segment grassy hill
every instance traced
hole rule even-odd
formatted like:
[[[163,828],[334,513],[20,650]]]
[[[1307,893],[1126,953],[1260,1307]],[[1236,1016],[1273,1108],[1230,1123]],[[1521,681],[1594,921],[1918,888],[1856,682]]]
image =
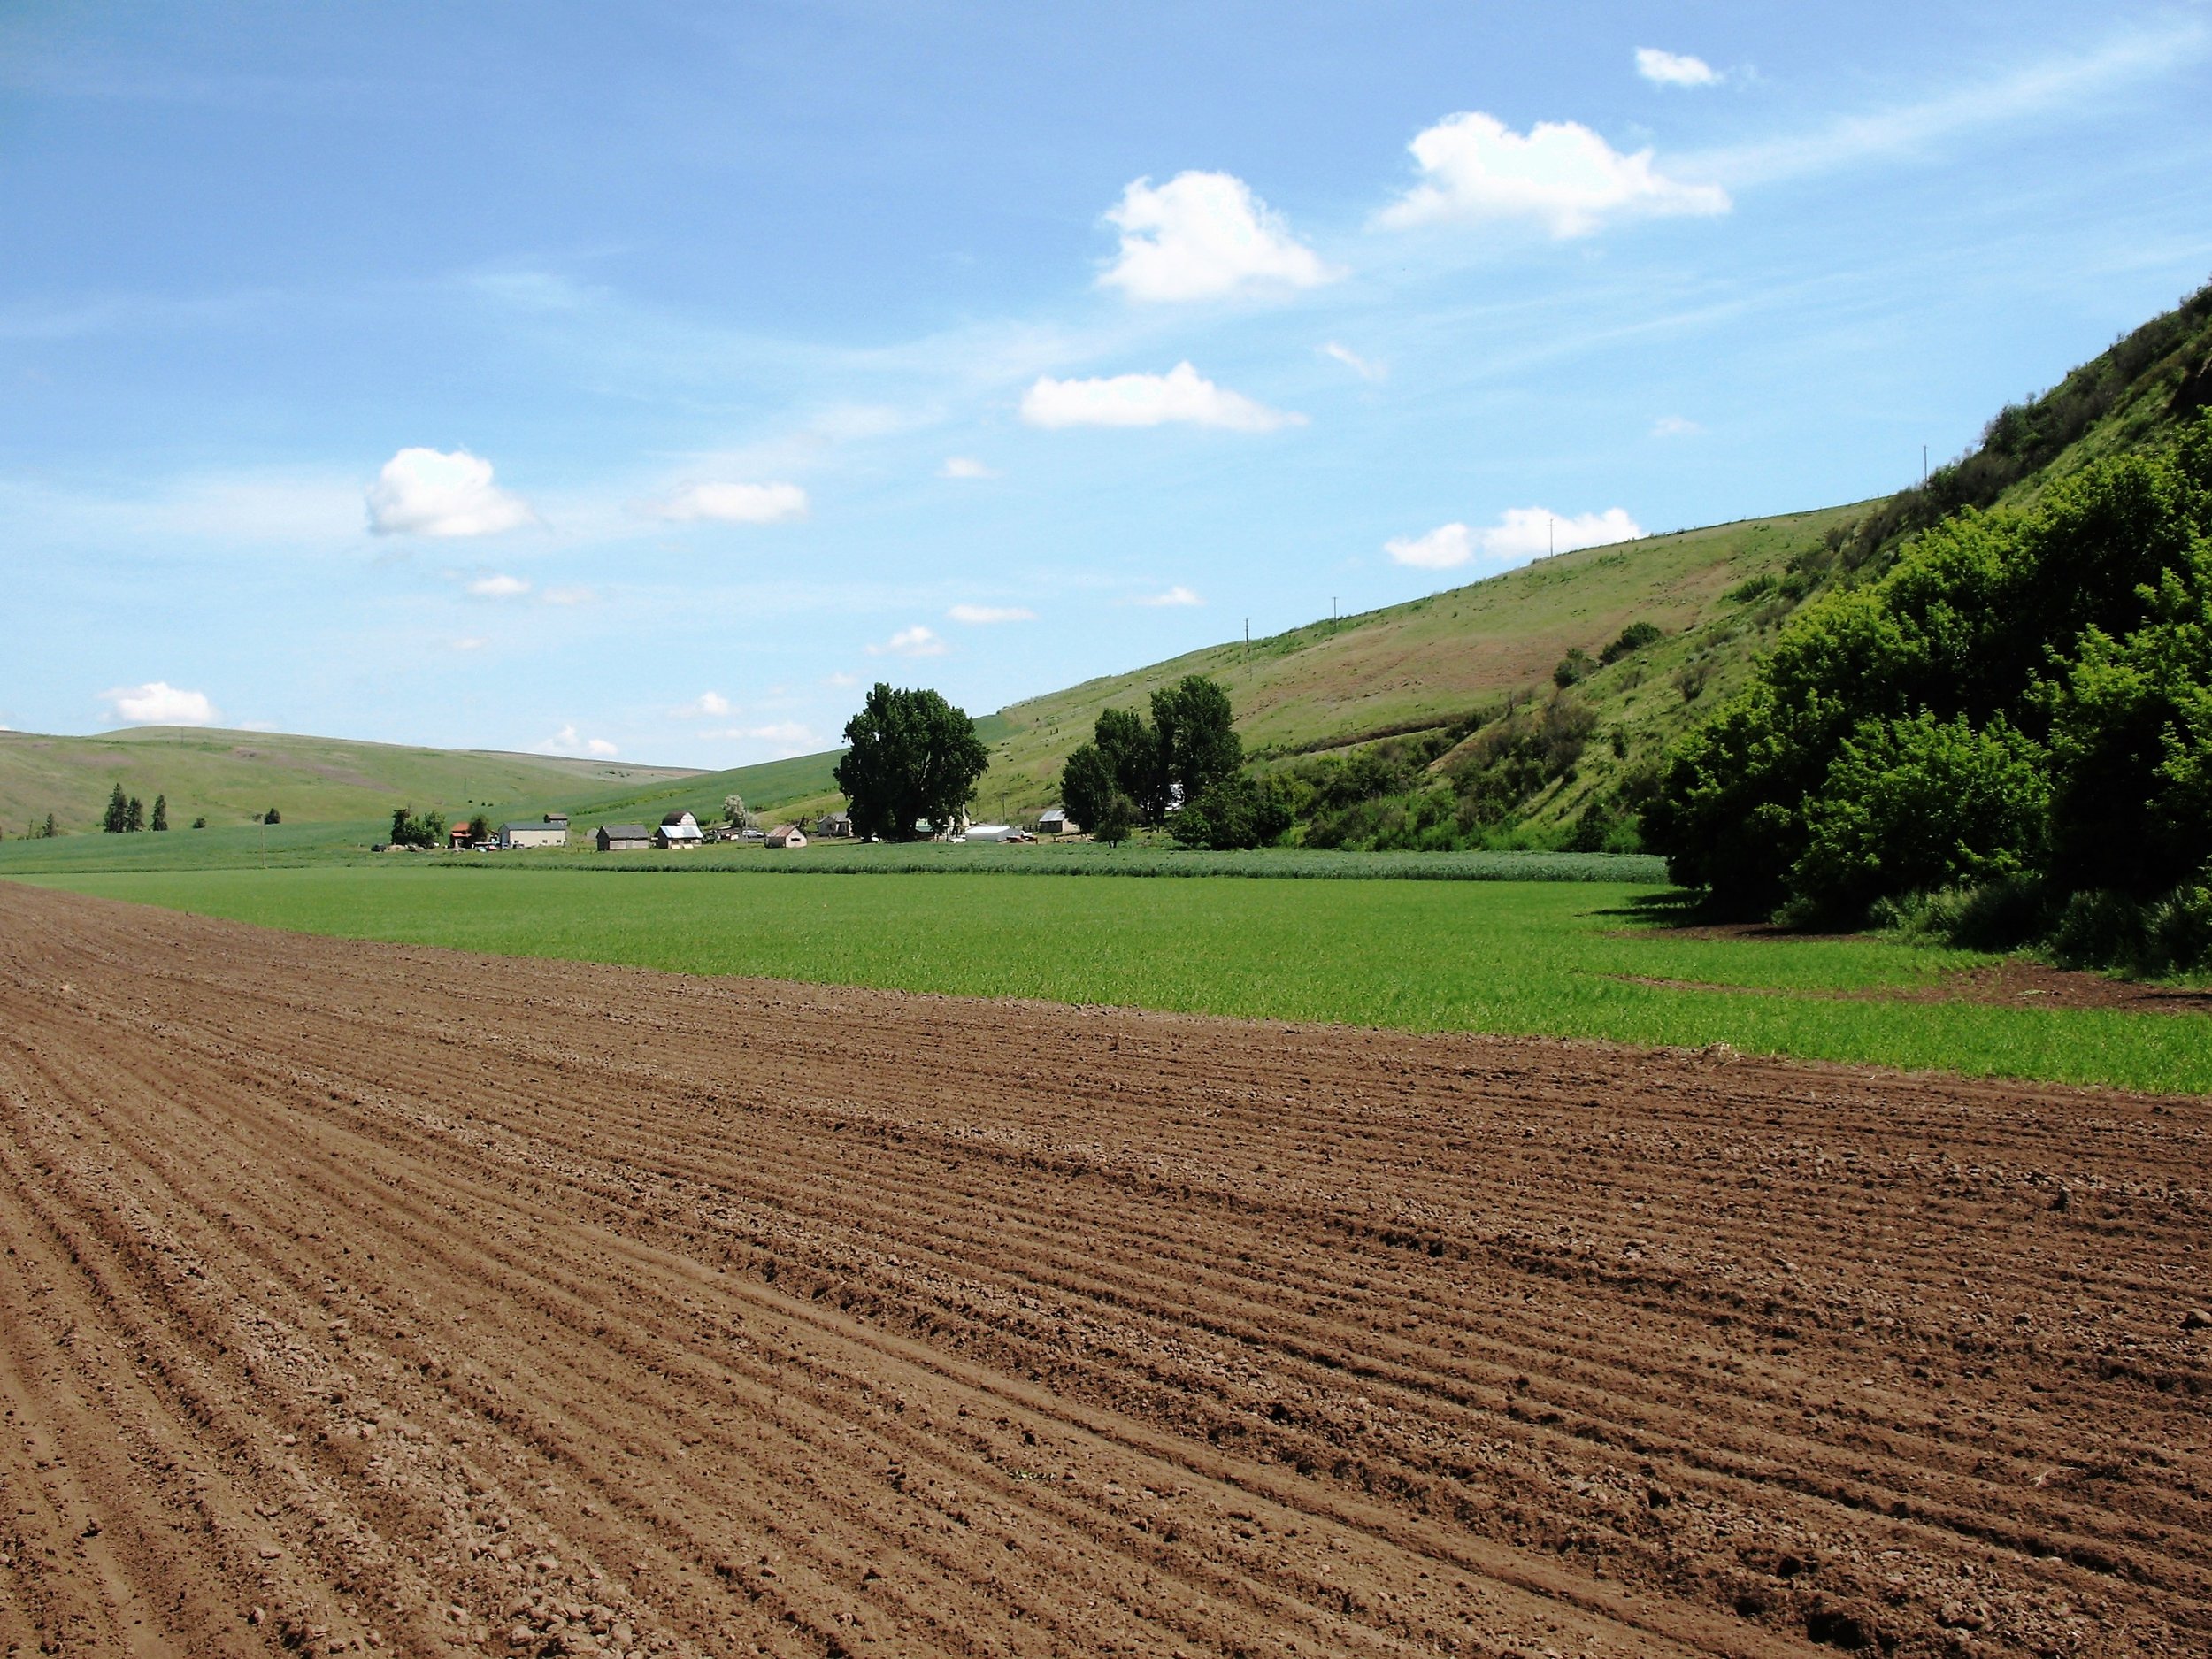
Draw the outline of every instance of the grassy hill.
[[[66,737],[0,731],[0,829],[12,838],[27,833],[51,812],[65,833],[96,829],[111,790],[117,784],[148,804],[165,794],[172,824],[180,830],[204,815],[212,826],[244,825],[273,805],[287,823],[374,820],[402,802],[454,813],[530,814],[613,794],[666,785],[695,774],[668,767],[488,751],[461,751],[292,735],[177,727],[142,727],[97,737]]]

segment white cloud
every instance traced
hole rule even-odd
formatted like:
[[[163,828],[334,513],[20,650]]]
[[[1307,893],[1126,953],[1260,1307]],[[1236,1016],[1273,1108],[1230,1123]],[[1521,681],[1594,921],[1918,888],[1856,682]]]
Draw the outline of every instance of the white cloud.
[[[805,518],[810,511],[809,498],[802,487],[786,482],[764,483],[707,483],[685,486],[666,500],[646,508],[650,516],[681,523],[703,521],[765,526]]]
[[[733,710],[733,706],[727,699],[719,694],[710,690],[702,694],[697,699],[676,710],[677,717],[687,718],[727,717]]]
[[[1202,378],[1187,360],[1164,375],[1133,373],[1106,378],[1064,380],[1041,376],[1025,394],[1021,405],[1022,418],[1031,425],[1053,429],[1087,426],[1137,428],[1176,422],[1250,432],[1264,432],[1306,422],[1304,415],[1273,410]]]
[[[541,596],[546,603],[563,606],[573,606],[595,603],[597,597],[595,590],[585,585],[568,585],[547,589]]]
[[[765,741],[778,746],[779,755],[807,753],[817,744],[818,741],[809,727],[795,722],[783,722],[754,726],[712,729],[702,732],[699,736],[710,740]]]
[[[842,671],[837,671],[826,677],[823,683],[827,686],[840,688],[854,687],[860,683],[857,676]]]
[[[467,592],[473,596],[497,599],[519,597],[530,591],[532,584],[525,580],[504,574],[495,574],[472,580],[467,586]]]
[[[996,607],[962,603],[952,606],[947,613],[950,620],[966,625],[987,625],[1033,621],[1038,619],[1036,612],[1028,609],[1018,607]]]
[[[365,496],[370,528],[376,534],[419,534],[434,537],[466,537],[495,534],[534,521],[535,515],[524,501],[495,485],[492,465],[463,449],[447,453],[417,446],[400,449],[384,466]]]
[[[488,643],[488,640],[480,636],[470,636],[457,639],[452,641],[452,649],[457,651],[471,652],[484,649]]]
[[[954,456],[947,457],[940,469],[939,476],[950,480],[987,480],[999,476],[997,471],[980,460],[972,457]]]
[[[1679,415],[1666,415],[1655,420],[1652,428],[1652,435],[1657,437],[1693,436],[1701,434],[1705,429],[1700,423]]]
[[[1130,603],[1147,607],[1179,607],[1202,605],[1204,602],[1202,597],[1187,587],[1178,584],[1159,594],[1138,597]]]
[[[1098,280],[1102,286],[1120,288],[1131,299],[1157,303],[1210,299],[1263,288],[1304,288],[1325,284],[1341,275],[1291,235],[1284,220],[1256,198],[1243,181],[1228,173],[1186,171],[1156,189],[1146,178],[1129,183],[1119,204],[1104,216],[1120,233],[1119,256]]]
[[[895,634],[887,643],[865,647],[870,655],[894,655],[911,657],[932,657],[944,654],[947,648],[945,641],[926,626],[917,625]]]
[[[161,680],[133,687],[116,688],[99,694],[100,700],[110,703],[114,718],[130,725],[186,726],[211,726],[220,718],[219,711],[205,693],[174,687]]]
[[[1337,342],[1329,342],[1319,348],[1321,354],[1348,368],[1363,379],[1371,382],[1379,382],[1386,378],[1388,372],[1387,365],[1363,357]]]
[[[1444,569],[1463,565],[1473,556],[1473,535],[1465,523],[1453,522],[1440,526],[1420,536],[1394,538],[1386,543],[1386,550],[1397,564],[1425,569]]]
[[[1717,85],[1723,77],[1703,60],[1692,55],[1678,54],[1656,48],[1642,47],[1634,51],[1634,62],[1637,73],[1655,84],[1688,88]]]
[[[1463,112],[1448,118],[1417,135],[1410,147],[1425,179],[1379,217],[1380,224],[1401,228],[1439,221],[1534,219],[1560,239],[1589,234],[1614,216],[1716,215],[1729,211],[1730,198],[1718,185],[1684,183],[1657,171],[1651,149],[1624,156],[1588,127],[1571,122],[1539,122],[1524,136],[1486,112]]]
[[[1477,530],[1457,522],[1441,526],[1419,536],[1394,538],[1384,548],[1395,563],[1417,568],[1440,570],[1463,565],[1478,556],[1500,566],[1517,565],[1548,554],[1639,539],[1644,533],[1622,508],[1565,518],[1540,507],[1509,509],[1495,525]]]
[[[575,723],[566,723],[554,736],[533,746],[533,752],[559,756],[587,756],[598,758],[613,758],[619,753],[617,745],[603,739],[581,737]]]

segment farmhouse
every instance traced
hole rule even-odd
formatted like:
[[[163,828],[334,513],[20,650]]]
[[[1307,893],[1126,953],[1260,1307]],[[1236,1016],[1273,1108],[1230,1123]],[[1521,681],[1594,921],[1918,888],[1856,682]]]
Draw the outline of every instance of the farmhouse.
[[[765,839],[766,846],[772,848],[803,848],[807,845],[807,837],[794,825],[787,824],[776,826],[769,831]]]
[[[503,850],[547,847],[562,847],[567,844],[568,826],[565,819],[557,824],[548,821],[502,824],[494,840],[494,845]]]
[[[703,845],[705,838],[693,814],[687,810],[668,813],[652,833],[653,846],[664,850],[698,848]]]
[[[1041,835],[1054,835],[1077,833],[1079,826],[1070,820],[1064,807],[1052,807],[1041,813],[1037,822],[1036,833]]]
[[[849,813],[841,811],[825,815],[817,821],[816,834],[822,838],[853,838],[854,833],[851,818]]]
[[[602,825],[596,831],[595,844],[600,852],[648,849],[653,845],[653,833],[642,825]]]

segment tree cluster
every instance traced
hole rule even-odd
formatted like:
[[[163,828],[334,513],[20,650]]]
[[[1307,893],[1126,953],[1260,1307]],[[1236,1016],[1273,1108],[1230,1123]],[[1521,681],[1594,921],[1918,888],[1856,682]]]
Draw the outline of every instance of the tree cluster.
[[[104,813],[101,828],[104,833],[136,833],[148,830],[164,833],[169,829],[165,795],[157,795],[150,818],[142,801],[137,795],[127,796],[119,782],[115,785]]]
[[[1063,767],[1061,801],[1076,823],[1112,842],[1125,838],[1135,823],[1165,826],[1184,844],[1219,849],[1257,847],[1280,838],[1294,821],[1286,795],[1276,781],[1252,779],[1244,772],[1242,741],[1233,729],[1232,704],[1225,688],[1209,678],[1194,675],[1151,694],[1148,722],[1141,710],[1110,709],[1100,712],[1091,741],[1078,747]]]
[[[840,759],[835,775],[857,836],[902,841],[916,839],[924,820],[940,833],[959,824],[988,764],[988,752],[969,716],[930,688],[898,689],[879,681],[843,731],[848,750]]]
[[[1928,530],[1878,581],[1829,596],[1801,611],[1743,693],[1674,749],[1642,824],[1647,843],[1668,856],[1674,878],[1735,912],[1786,911],[1809,921],[1858,921],[1880,902],[2009,881],[2039,895],[2015,910],[2047,933],[2081,904],[2146,918],[2202,890],[2212,850],[2212,413],[2205,413],[2162,451],[2101,462],[2054,486],[2027,511],[1962,512]],[[2115,959],[2162,954],[2130,944],[2118,924],[2102,929]]]
[[[444,845],[449,824],[443,815],[434,810],[416,814],[410,805],[394,808],[388,840],[392,845],[428,849]],[[264,821],[276,821],[273,815]]]

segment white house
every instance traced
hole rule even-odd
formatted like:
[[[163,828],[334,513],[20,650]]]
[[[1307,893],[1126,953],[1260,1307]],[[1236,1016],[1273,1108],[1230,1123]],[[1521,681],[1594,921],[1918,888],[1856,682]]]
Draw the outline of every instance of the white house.
[[[807,837],[794,825],[786,824],[774,827],[766,833],[765,843],[769,848],[803,848],[807,845]]]

